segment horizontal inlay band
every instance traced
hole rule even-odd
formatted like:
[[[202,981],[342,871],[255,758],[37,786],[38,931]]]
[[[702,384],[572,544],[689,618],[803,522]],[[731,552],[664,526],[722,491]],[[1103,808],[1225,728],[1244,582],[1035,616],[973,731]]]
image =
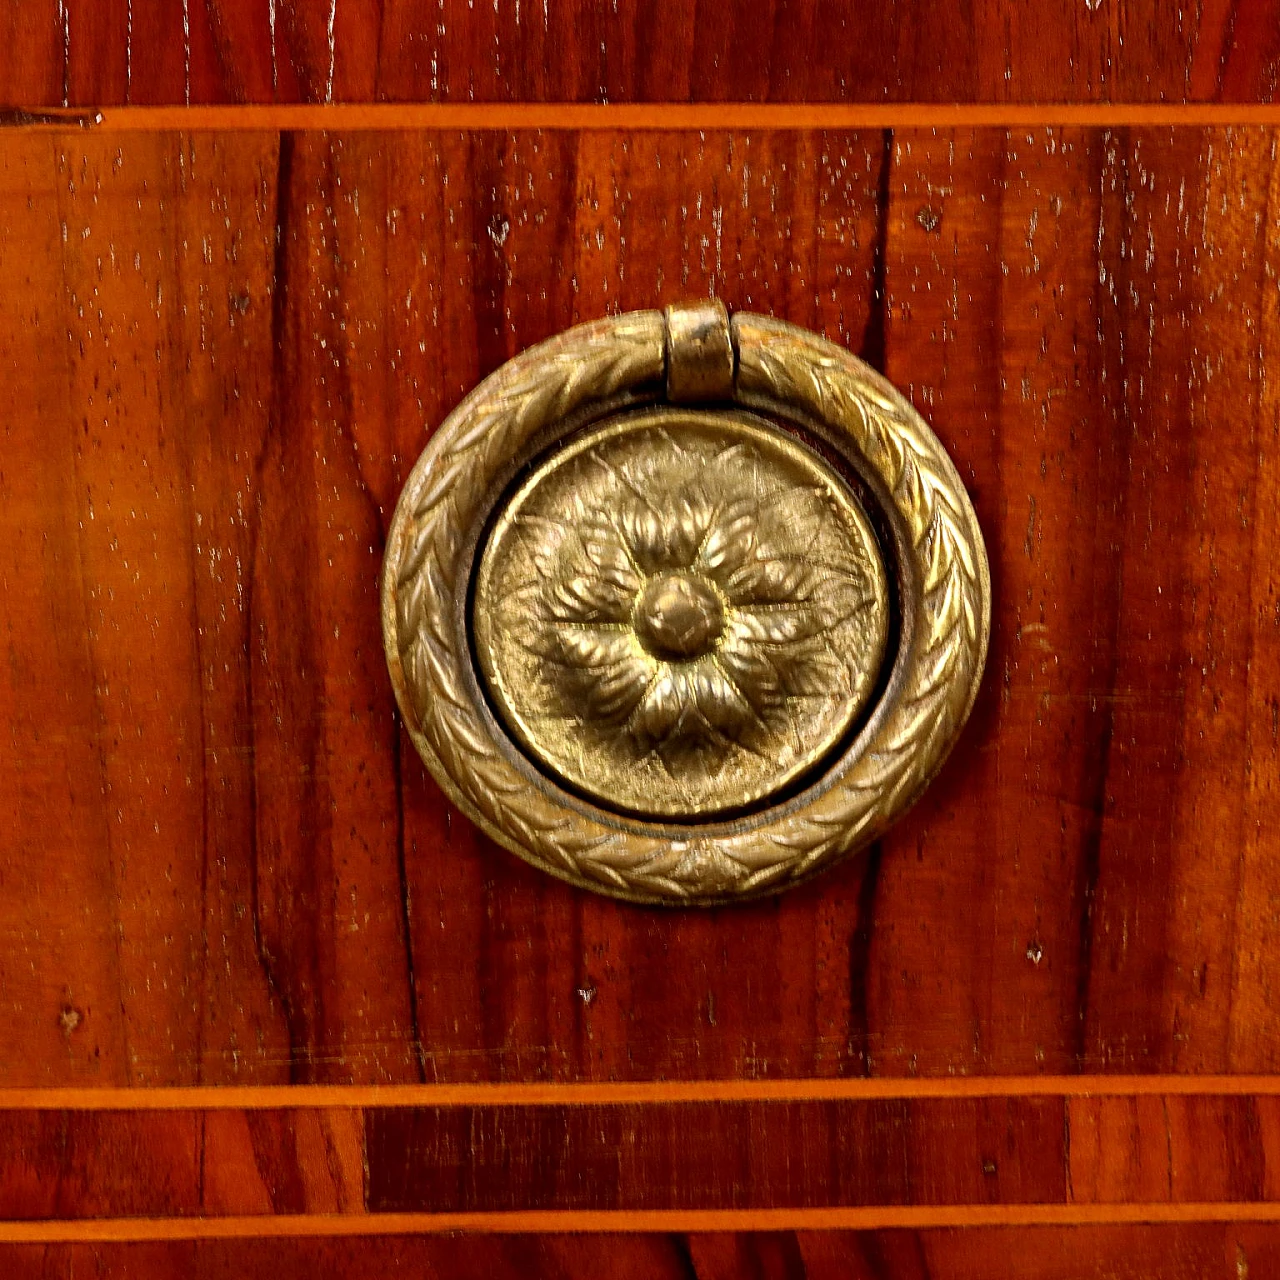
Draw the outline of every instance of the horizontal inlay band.
[[[692,104],[442,103],[355,104],[322,105],[285,104],[0,110],[0,126],[21,128],[80,127],[99,132],[206,131],[384,131],[407,130],[478,131],[544,130],[549,131],[845,130],[849,129],[1084,126],[1102,128],[1280,126],[1280,103],[1042,104],[993,103],[803,104],[723,103]]]
[[[767,1080],[725,1079],[619,1082],[525,1082],[386,1085],[321,1085],[62,1088],[0,1088],[0,1110],[228,1110],[384,1106],[530,1106],[641,1105],[677,1102],[783,1101],[1019,1097],[1230,1096],[1280,1096],[1280,1075],[1092,1075],[1068,1076],[975,1076],[932,1078],[798,1078]]]
[[[1209,1204],[1073,1205],[1006,1206],[978,1204],[937,1207],[895,1207],[724,1211],[669,1211],[458,1213],[418,1213],[338,1216],[314,1215],[188,1219],[105,1219],[81,1221],[0,1222],[0,1244],[71,1242],[134,1242],[171,1240],[410,1235],[464,1232],[490,1234],[619,1233],[862,1230],[1038,1226],[1151,1225],[1182,1223],[1280,1222],[1280,1205]]]

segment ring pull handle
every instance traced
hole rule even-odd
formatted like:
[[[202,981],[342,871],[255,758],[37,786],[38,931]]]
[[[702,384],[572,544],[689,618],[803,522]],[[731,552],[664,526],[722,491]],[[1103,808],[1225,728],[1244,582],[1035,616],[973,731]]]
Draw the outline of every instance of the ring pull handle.
[[[644,902],[693,905],[745,899],[799,882],[876,838],[919,796],[954,744],[976,696],[989,639],[990,583],[984,543],[970,500],[944,448],[910,405],[887,381],[841,347],[789,324],[705,302],[623,315],[576,327],[514,358],[476,388],[436,431],[406,482],[389,534],[382,586],[383,629],[392,684],[414,744],[450,799],[494,839],[550,873],[595,891]]]

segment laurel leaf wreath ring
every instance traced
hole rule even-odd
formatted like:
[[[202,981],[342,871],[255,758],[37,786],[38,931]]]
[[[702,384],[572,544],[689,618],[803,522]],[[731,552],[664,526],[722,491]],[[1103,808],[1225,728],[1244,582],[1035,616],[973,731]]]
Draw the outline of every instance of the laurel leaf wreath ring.
[[[411,740],[449,799],[492,839],[553,876],[601,893],[648,904],[707,905],[747,899],[794,885],[878,838],[921,794],[953,748],[977,697],[990,631],[991,591],[986,549],[971,500],[948,453],[906,398],[845,348],[776,318],[726,310],[713,302],[618,315],[577,326],[518,355],[477,386],[434,432],[405,484],[390,528],[381,585],[383,633],[392,685]],[[871,656],[864,680],[850,655],[861,645]],[[865,603],[877,592],[886,601],[879,615]],[[509,542],[490,552],[496,526]]]

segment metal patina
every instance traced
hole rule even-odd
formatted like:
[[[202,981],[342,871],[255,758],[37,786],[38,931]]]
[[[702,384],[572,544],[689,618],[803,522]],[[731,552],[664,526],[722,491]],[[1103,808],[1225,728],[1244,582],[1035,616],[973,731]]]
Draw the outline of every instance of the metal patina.
[[[477,651],[495,706],[525,749],[551,772],[603,804],[644,815],[683,819],[740,808],[783,791],[838,743],[862,710],[880,672],[889,626],[888,584],[874,532],[848,486],[811,450],[747,415],[671,408],[624,416],[590,431],[545,461],[504,505],[482,555],[472,611]]]
[[[382,586],[383,628],[391,679],[413,743],[448,796],[487,834],[549,873],[598,891],[642,902],[696,904],[740,900],[795,884],[873,840],[919,796],[957,739],[978,690],[990,628],[990,581],[981,532],[961,480],[940,442],[893,386],[841,347],[771,317],[728,313],[716,302],[618,316],[578,327],[517,357],[476,388],[435,433],[405,486],[389,534]]]

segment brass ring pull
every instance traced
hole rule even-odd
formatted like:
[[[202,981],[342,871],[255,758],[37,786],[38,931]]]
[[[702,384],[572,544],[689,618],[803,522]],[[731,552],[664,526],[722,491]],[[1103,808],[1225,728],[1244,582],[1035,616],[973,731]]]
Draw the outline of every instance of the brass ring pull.
[[[923,790],[953,745],[977,695],[989,634],[990,586],[985,546],[969,498],[945,450],[906,399],[845,349],[795,326],[710,303],[633,313],[578,326],[516,357],[479,385],[439,427],[408,478],[391,526],[382,581],[383,632],[394,690],[414,743],[447,795],[488,834],[537,866],[583,887],[637,901],[704,905],[783,889],[875,839]]]

